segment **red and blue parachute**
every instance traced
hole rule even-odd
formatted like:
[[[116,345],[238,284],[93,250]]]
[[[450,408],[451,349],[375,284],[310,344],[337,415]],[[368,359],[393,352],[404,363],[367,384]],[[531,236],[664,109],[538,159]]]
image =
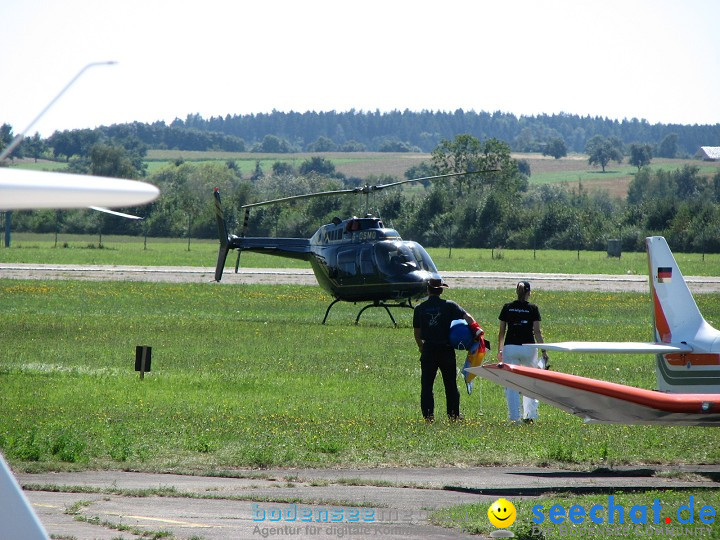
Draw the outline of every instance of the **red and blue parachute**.
[[[452,321],[450,329],[450,342],[454,349],[467,351],[467,355],[465,363],[462,370],[464,377],[468,394],[472,394],[473,386],[473,380],[476,375],[467,371],[467,368],[480,366],[484,358],[487,348],[485,339],[481,338],[479,341],[475,341],[466,321],[462,319]]]

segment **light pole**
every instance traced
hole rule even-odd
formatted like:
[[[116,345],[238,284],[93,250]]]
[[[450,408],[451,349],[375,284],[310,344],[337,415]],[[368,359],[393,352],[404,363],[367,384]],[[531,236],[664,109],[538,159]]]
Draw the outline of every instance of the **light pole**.
[[[0,162],[2,162],[20,143],[26,134],[55,103],[75,82],[85,71],[93,67],[103,65],[114,65],[118,63],[115,61],[107,61],[103,62],[96,62],[90,63],[83,67],[66,85],[42,110],[23,131],[16,135],[10,144],[0,154]]]

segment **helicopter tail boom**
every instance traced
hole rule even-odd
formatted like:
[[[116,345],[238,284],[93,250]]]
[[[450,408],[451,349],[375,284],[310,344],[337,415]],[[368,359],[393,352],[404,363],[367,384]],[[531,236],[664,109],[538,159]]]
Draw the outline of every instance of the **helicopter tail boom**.
[[[221,204],[219,191],[216,187],[214,193],[216,218],[220,243],[215,273],[215,281],[221,281],[227,257],[230,250],[235,249],[239,251],[254,251],[289,258],[305,260],[309,260],[311,255],[310,240],[302,238],[261,238],[245,237],[245,230],[247,226],[247,212],[245,219],[242,236],[230,235],[228,231]]]

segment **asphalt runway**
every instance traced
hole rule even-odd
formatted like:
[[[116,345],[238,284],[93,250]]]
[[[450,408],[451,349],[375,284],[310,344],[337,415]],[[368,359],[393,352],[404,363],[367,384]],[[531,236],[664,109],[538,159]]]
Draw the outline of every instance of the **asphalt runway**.
[[[126,281],[214,283],[214,267],[161,267],[82,265],[24,264],[0,263],[0,278],[19,279],[54,279],[112,281]],[[536,290],[577,290],[623,292],[648,292],[648,278],[644,275],[564,274],[481,272],[444,272],[443,277],[451,287],[503,289],[513,288],[519,280],[530,280]],[[226,270],[219,285],[240,284],[292,284],[313,285],[317,284],[311,269],[241,268],[237,275],[232,269]],[[692,293],[720,292],[720,277],[685,276]]]
[[[703,489],[720,489],[720,466],[643,467],[579,470],[531,467],[316,469],[232,470],[233,478],[141,473],[118,471],[91,471],[64,473],[18,474],[18,480],[49,534],[61,538],[94,539],[139,538],[142,533],[170,532],[177,539],[201,538],[205,540],[271,538],[320,540],[380,538],[394,540],[420,538],[434,540],[483,537],[429,524],[429,519],[444,509],[458,504],[484,502],[489,504],[501,497],[511,501],[561,492],[573,494],[603,494],[642,490],[660,490],[687,491],[689,496]]]

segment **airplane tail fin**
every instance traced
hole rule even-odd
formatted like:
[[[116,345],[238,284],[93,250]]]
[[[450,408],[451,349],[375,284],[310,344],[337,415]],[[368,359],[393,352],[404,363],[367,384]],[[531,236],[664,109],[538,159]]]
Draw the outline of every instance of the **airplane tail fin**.
[[[226,223],[223,212],[218,187],[214,191],[216,221],[217,221],[219,241],[220,241],[218,256],[215,273],[215,281],[219,282],[222,277],[226,260],[230,247],[230,237],[228,233]]]
[[[691,353],[671,354],[657,354],[656,367],[658,389],[667,392],[717,392],[720,384],[720,355],[717,350],[720,343],[720,331],[712,327],[703,317],[690,291],[664,238],[660,237],[648,237],[646,241],[649,265],[649,280],[653,306],[654,329],[656,342],[664,344],[690,345]]]
[[[657,343],[678,343],[694,341],[698,334],[707,324],[699,310],[686,282],[664,237],[656,236],[646,238],[646,243],[648,255],[650,289],[653,303],[653,313],[655,337]]]

